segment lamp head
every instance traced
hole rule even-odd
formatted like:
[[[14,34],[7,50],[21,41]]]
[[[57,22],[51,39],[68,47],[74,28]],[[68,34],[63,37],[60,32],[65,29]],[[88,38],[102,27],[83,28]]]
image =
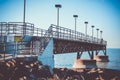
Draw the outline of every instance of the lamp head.
[[[59,4],[55,4],[56,9],[57,8],[61,8],[62,6]]]

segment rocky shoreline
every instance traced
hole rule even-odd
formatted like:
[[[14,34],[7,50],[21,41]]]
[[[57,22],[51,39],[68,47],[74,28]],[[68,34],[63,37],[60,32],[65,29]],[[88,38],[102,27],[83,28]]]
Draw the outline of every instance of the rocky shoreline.
[[[104,69],[98,68],[94,69],[96,68],[88,69],[82,69],[72,70],[65,68],[57,68],[59,69],[55,69],[55,73],[53,74],[57,74],[59,76],[59,79],[56,80],[120,80],[120,71],[109,69]],[[57,70],[57,73],[56,72]],[[65,75],[62,75],[63,74]]]
[[[87,69],[75,69],[59,68],[55,68],[53,69],[46,65],[42,65],[42,63],[37,61],[38,60],[30,61],[26,61],[15,59],[10,59],[12,60],[8,60],[4,62],[0,62],[0,80],[120,80],[120,71],[116,70],[108,69],[95,68]]]

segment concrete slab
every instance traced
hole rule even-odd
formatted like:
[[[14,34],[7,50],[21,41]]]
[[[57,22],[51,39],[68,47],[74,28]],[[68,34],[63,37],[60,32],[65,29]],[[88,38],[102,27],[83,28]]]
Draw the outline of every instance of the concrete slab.
[[[97,68],[96,61],[96,60],[83,59],[76,59],[74,63],[73,68]]]
[[[104,55],[96,55],[95,57],[94,55],[94,60],[98,61],[99,62],[109,62],[109,57]]]

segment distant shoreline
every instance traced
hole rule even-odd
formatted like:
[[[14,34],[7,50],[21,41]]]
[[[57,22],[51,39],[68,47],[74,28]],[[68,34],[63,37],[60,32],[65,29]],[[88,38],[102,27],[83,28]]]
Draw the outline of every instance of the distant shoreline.
[[[109,49],[120,49],[120,48],[106,48]]]

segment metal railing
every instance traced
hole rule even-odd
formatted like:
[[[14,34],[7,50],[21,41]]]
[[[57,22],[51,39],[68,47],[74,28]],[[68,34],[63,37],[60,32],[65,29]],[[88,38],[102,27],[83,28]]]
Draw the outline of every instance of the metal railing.
[[[52,24],[50,27],[51,29],[49,30],[52,30],[47,33],[51,34],[50,38],[51,37],[63,39],[71,40],[83,42],[92,43],[104,45],[107,45],[107,41],[105,41],[105,40],[94,37],[87,35],[84,34],[80,32],[72,30],[67,28],[61,27],[59,25],[59,27],[56,25]]]
[[[34,27],[34,24],[29,23],[25,23],[25,24],[22,22],[7,22],[9,23],[5,22],[0,22],[0,35],[2,39],[2,36],[10,35],[19,36],[24,36],[26,35],[33,36],[46,37],[50,37],[64,39],[78,41],[92,43],[104,45],[107,45],[107,42],[102,39],[101,39],[87,35],[84,34],[80,32],[76,31],[66,28],[52,24],[51,25],[48,30],[46,30],[39,28]],[[0,40],[2,40],[1,38]],[[24,33],[26,34],[23,34]]]
[[[5,58],[5,53],[11,54],[12,53],[14,58],[15,54],[25,52],[23,51],[28,51],[28,53],[33,54],[33,53],[37,53],[37,55],[40,55],[44,50],[48,43],[51,37],[52,38],[63,39],[67,40],[83,42],[96,44],[103,45],[107,45],[107,42],[102,39],[101,39],[87,35],[87,36],[84,34],[80,32],[79,32],[66,28],[52,24],[51,25],[48,29],[48,30],[43,29],[34,27],[34,24],[29,23],[25,23],[25,24],[22,22],[0,22],[0,51],[1,55],[3,52],[4,56],[4,60]],[[17,41],[15,42],[16,41],[9,42],[5,42],[4,38],[6,38],[4,37],[9,35],[12,36],[21,36],[22,38],[22,40],[18,42]],[[29,36],[38,36],[39,38],[44,37],[41,40],[36,43],[37,42],[34,42],[38,40],[33,40],[33,42],[24,40],[26,35]],[[26,45],[30,44],[29,45],[29,46]],[[38,47],[35,46],[38,45]]]
[[[0,22],[0,35],[2,36],[9,35],[13,35],[17,36],[15,35],[19,36],[23,35],[24,30],[25,31],[25,35],[33,35],[34,31],[34,24],[29,23],[25,23],[25,24],[22,22],[7,22],[9,23],[5,22]],[[24,25],[25,27],[26,28],[23,27]]]

